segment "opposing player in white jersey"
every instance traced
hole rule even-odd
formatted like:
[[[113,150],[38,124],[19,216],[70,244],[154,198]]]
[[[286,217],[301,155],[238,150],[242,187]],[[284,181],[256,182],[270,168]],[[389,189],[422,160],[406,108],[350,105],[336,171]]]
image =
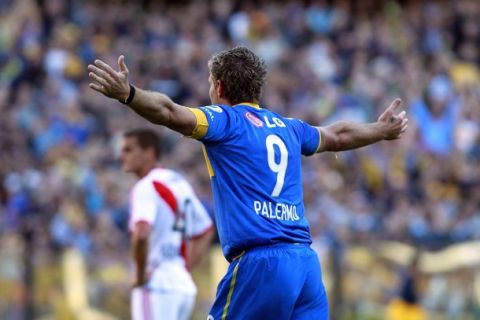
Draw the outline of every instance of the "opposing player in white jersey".
[[[132,255],[134,263],[134,282],[131,297],[132,319],[137,320],[152,320],[156,319],[181,320],[189,319],[193,309],[197,289],[188,270],[194,265],[208,248],[213,234],[213,224],[205,209],[186,180],[179,174],[171,170],[157,167],[157,162],[160,151],[160,141],[155,132],[148,129],[136,129],[124,133],[121,157],[124,171],[134,173],[139,179],[132,190],[129,226],[132,236]]]

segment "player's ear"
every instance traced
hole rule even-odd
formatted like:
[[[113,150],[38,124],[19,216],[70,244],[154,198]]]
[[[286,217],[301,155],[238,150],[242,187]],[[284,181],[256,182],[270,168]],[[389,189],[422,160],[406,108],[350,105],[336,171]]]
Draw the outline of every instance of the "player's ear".
[[[221,98],[223,93],[223,88],[222,84],[220,80],[216,80],[215,87],[216,92],[218,97]]]

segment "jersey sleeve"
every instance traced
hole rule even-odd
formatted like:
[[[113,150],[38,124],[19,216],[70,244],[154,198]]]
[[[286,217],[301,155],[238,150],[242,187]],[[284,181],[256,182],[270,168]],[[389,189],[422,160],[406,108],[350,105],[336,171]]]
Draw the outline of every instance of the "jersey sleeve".
[[[304,121],[297,119],[291,119],[294,121],[294,125],[298,135],[301,145],[301,151],[302,155],[309,156],[315,154],[320,149],[321,143],[321,137],[322,139],[320,128],[312,126]]]
[[[238,122],[236,113],[224,106],[214,105],[196,108],[188,108],[195,116],[197,120],[197,124],[191,136],[192,138],[197,139],[203,142],[217,142],[229,140],[237,131]]]
[[[208,231],[213,228],[213,223],[207,211],[201,202],[196,195],[192,192],[190,199],[191,201],[190,205],[190,209],[188,212],[188,218],[189,222],[186,234],[188,238],[193,239],[200,237]]]
[[[157,210],[156,199],[156,195],[153,189],[153,187],[146,183],[140,182],[133,188],[131,196],[130,211],[130,229],[132,230],[137,223],[141,221],[147,222],[149,224],[153,224],[156,218]]]

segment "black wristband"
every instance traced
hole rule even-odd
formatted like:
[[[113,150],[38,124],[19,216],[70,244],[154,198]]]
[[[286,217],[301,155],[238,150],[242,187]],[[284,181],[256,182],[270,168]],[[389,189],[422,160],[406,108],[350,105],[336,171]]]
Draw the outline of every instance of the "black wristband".
[[[134,86],[130,84],[129,83],[130,91],[128,96],[125,100],[121,100],[119,99],[120,102],[127,105],[130,104],[133,99],[135,95],[135,91],[136,91]]]

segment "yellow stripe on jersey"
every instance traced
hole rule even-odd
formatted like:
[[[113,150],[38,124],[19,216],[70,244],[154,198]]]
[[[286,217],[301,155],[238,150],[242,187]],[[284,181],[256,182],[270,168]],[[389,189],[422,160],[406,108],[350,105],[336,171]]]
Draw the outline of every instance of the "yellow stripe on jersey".
[[[222,315],[221,320],[226,320],[227,315],[229,306],[230,304],[233,293],[234,288],[236,281],[237,274],[240,262],[241,262],[242,257],[241,255],[234,269],[232,277],[230,284],[230,288],[228,293],[226,302]]]
[[[317,131],[318,129],[319,135],[319,141],[316,151],[316,153],[320,152],[322,147],[323,141],[322,131],[320,127],[316,127]]]
[[[241,102],[243,103],[239,103],[233,106],[234,107],[240,105],[246,105],[257,109],[261,109],[261,108],[258,104],[254,103],[246,102]]]
[[[203,138],[206,134],[208,130],[208,122],[206,116],[203,111],[197,108],[187,108],[195,115],[196,119],[196,125],[192,133],[191,138],[198,139]]]
[[[214,172],[209,159],[204,145],[202,145],[202,149],[205,160],[207,167],[208,172],[211,179],[214,175]]]

